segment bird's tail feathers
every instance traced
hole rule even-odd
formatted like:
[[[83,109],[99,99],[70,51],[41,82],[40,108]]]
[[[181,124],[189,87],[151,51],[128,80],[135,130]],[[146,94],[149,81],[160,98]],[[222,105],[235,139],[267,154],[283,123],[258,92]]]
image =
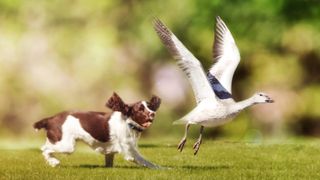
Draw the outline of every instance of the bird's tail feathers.
[[[173,124],[174,125],[182,124],[186,124],[188,121],[186,119],[182,118],[181,119],[174,121]]]

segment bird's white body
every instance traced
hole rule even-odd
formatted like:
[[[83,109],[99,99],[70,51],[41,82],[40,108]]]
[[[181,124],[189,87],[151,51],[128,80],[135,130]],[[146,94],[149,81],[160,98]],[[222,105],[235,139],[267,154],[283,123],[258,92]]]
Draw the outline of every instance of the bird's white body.
[[[236,116],[238,112],[231,110],[233,109],[228,107],[231,107],[225,104],[232,104],[236,103],[232,100],[228,100],[217,102],[216,100],[212,99],[206,99],[201,102],[190,112],[189,113],[179,120],[174,122],[174,124],[183,124],[187,123],[192,124],[199,124],[206,127],[213,127],[221,125],[226,123],[232,120],[232,118]]]

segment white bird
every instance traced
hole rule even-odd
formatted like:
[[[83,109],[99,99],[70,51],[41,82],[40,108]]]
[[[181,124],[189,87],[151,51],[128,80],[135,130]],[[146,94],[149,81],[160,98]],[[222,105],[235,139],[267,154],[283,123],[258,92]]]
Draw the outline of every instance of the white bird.
[[[235,102],[231,94],[232,79],[236,68],[240,61],[240,54],[232,35],[227,27],[219,16],[216,19],[216,23],[213,50],[213,58],[216,63],[213,64],[206,76],[206,75],[200,62],[194,56],[178,39],[159,19],[154,18],[154,28],[161,40],[177,61],[179,66],[187,76],[189,80],[194,93],[197,105],[194,109],[182,118],[174,122],[174,124],[186,124],[184,137],[183,137],[178,146],[178,150],[182,151],[185,144],[189,127],[192,124],[198,124],[201,126],[200,131],[200,135],[193,147],[194,151],[194,155],[196,155],[200,147],[202,140],[202,135],[204,127],[215,127],[226,123],[230,121],[242,110],[255,104],[267,103],[271,103],[275,102],[265,93],[257,93],[245,100],[239,102]]]

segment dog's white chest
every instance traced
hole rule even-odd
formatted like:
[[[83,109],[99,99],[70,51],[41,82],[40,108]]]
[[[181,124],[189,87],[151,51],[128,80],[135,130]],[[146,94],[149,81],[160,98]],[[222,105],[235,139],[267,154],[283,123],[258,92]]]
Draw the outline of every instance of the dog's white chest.
[[[110,133],[110,149],[112,152],[119,153],[125,152],[129,150],[131,148],[135,148],[136,146],[137,140],[139,137],[139,133],[135,132],[134,130],[130,129],[126,121],[120,112],[114,112],[108,123],[109,123]]]

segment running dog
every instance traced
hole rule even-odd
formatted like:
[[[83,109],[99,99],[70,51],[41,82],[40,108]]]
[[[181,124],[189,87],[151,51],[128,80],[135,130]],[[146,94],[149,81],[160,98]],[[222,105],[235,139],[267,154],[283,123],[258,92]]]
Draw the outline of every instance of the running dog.
[[[46,129],[47,140],[41,149],[44,157],[48,164],[55,168],[60,162],[52,155],[55,153],[72,153],[75,149],[76,140],[81,140],[88,144],[92,149],[105,155],[107,167],[112,167],[114,154],[119,153],[123,155],[126,160],[134,162],[139,165],[150,168],[157,168],[160,167],[148,161],[141,156],[137,148],[137,142],[142,132],[152,124],[157,110],[160,106],[161,100],[158,96],[154,96],[148,101],[141,101],[131,104],[126,104],[115,92],[107,101],[106,106],[112,110],[112,112],[101,112],[87,111],[83,112],[77,111],[65,111],[39,121],[32,126],[37,130]]]

